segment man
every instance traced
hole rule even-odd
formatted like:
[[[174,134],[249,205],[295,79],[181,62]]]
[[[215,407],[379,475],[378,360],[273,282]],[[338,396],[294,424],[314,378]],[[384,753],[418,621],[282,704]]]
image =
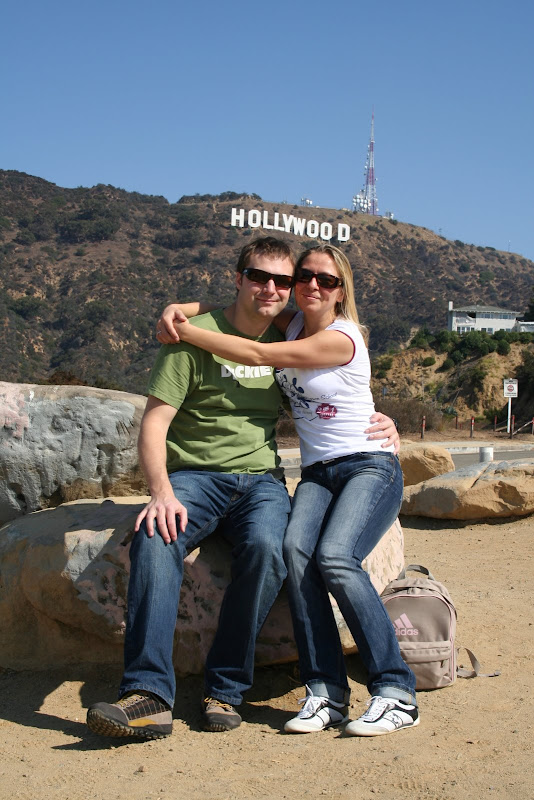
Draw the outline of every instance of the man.
[[[104,735],[158,738],[171,734],[175,686],[172,650],[185,555],[217,528],[232,544],[232,580],[224,596],[217,632],[205,665],[205,698],[202,703],[203,727],[210,732],[235,729],[242,720],[235,708],[242,702],[243,692],[252,685],[255,641],[287,573],[282,559],[282,542],[291,506],[281,476],[274,438],[280,396],[270,367],[252,368],[228,362],[184,343],[161,348],[150,378],[149,395],[139,437],[139,454],[152,498],[137,519],[130,554],[131,562],[125,654],[125,669],[119,692],[120,698],[115,704],[99,703],[89,708],[87,722],[93,732]],[[288,245],[269,236],[252,242],[241,251],[236,273],[237,298],[230,307],[195,318],[191,324],[262,341],[274,341],[283,338],[270,324],[288,301],[293,282],[294,260]]]

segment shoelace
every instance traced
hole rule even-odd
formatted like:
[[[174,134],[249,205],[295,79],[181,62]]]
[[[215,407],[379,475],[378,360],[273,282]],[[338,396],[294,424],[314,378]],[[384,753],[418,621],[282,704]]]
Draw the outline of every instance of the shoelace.
[[[207,696],[204,700],[205,706],[214,705],[219,706],[225,710],[230,711],[234,710],[230,704],[220,701],[215,698]]]
[[[141,700],[146,700],[147,698],[146,696],[138,694],[130,694],[125,697],[121,698],[117,703],[120,707],[125,708],[129,707],[129,706],[133,705]]]
[[[367,703],[368,708],[362,717],[367,721],[373,721],[379,718],[384,713],[392,707],[391,702],[379,696],[377,696],[370,699]]]
[[[298,703],[300,704],[304,703],[303,708],[298,712],[297,716],[300,718],[307,718],[311,717],[321,709],[328,702],[325,698],[308,694],[305,698],[299,699]]]

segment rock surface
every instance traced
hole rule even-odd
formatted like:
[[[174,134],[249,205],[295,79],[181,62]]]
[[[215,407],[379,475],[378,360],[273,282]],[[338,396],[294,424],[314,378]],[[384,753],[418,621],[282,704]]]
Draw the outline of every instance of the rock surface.
[[[146,487],[138,462],[136,446],[140,422],[146,401],[145,397],[116,391],[76,386],[51,386],[0,382],[0,524],[24,514],[80,498],[95,498],[146,493]]]
[[[423,482],[405,489],[401,514],[446,519],[472,520],[499,517],[524,516],[534,513],[534,462],[527,460],[505,461],[474,464]]]
[[[43,669],[69,664],[92,663],[121,663],[127,586],[129,568],[128,545],[135,518],[147,498],[122,497],[111,500],[80,500],[21,517],[4,526],[0,532],[0,667],[14,669]],[[179,674],[200,673],[215,631],[221,599],[229,578],[230,547],[215,533],[187,557],[175,639],[175,665]],[[257,662],[265,664],[296,660],[296,654],[287,602],[283,591],[264,625],[257,647]],[[367,568],[378,591],[399,574],[404,564],[402,530],[398,520],[367,559]],[[354,644],[340,617],[340,630],[345,648],[352,649]]]
[[[414,485],[439,475],[455,470],[454,462],[448,450],[437,445],[429,444],[403,444],[399,455],[399,459],[403,473],[405,487]]]

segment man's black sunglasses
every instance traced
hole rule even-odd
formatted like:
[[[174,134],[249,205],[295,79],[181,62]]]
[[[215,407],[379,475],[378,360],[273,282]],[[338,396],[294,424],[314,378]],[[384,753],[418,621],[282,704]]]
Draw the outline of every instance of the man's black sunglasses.
[[[279,288],[290,289],[294,284],[294,277],[292,276],[280,274],[275,274],[251,267],[246,267],[242,272],[250,281],[262,284],[267,284],[272,279],[276,287]]]
[[[296,282],[309,283],[314,277],[319,287],[323,288],[332,289],[343,285],[343,281],[339,277],[325,273],[316,273],[306,269],[301,268],[297,270],[296,277]]]

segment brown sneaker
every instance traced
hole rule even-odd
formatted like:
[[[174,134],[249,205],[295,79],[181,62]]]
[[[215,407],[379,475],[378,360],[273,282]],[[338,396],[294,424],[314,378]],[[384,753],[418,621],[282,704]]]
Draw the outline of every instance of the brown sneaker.
[[[214,732],[220,732],[235,729],[241,724],[242,719],[233,706],[229,704],[209,696],[202,701],[202,708],[203,726],[204,730]]]
[[[99,735],[117,737],[133,737],[145,739],[158,739],[170,735],[172,731],[172,712],[167,705],[154,695],[147,692],[134,692],[125,695],[114,704],[100,702],[90,707],[87,716],[87,724],[91,731]]]

